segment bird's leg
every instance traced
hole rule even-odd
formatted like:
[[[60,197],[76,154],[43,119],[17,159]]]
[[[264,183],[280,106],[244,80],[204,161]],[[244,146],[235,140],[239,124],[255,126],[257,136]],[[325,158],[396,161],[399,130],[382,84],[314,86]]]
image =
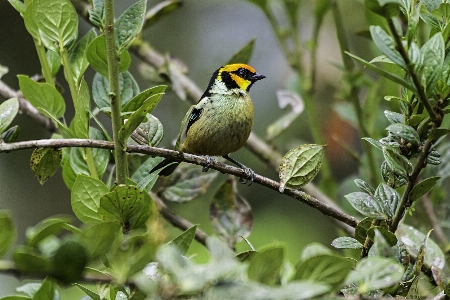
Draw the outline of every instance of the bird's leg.
[[[215,163],[215,160],[209,156],[208,155],[204,155],[204,156],[206,159],[206,166],[203,166],[202,168],[202,172],[207,172],[209,169],[211,162],[214,161]]]
[[[251,169],[247,167],[241,163],[232,158],[227,155],[223,156],[223,157],[237,166],[243,169],[247,175],[251,178],[250,181],[249,186],[252,184],[255,178],[255,172]],[[239,181],[241,184],[245,184],[249,181],[247,179],[241,178],[240,177]]]

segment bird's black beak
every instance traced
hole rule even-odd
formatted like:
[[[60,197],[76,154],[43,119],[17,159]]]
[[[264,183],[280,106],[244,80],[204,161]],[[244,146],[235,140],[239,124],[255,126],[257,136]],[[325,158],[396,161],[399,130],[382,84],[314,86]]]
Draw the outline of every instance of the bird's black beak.
[[[261,74],[255,73],[257,74],[252,75],[251,77],[251,81],[255,82],[264,78],[266,78],[266,76]]]

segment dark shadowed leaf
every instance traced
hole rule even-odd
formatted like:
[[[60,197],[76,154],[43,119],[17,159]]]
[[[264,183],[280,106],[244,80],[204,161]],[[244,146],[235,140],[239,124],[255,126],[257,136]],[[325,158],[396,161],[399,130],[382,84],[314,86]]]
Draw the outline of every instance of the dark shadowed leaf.
[[[250,233],[253,222],[253,215],[249,203],[237,193],[236,183],[233,177],[225,181],[216,191],[210,204],[210,220],[216,234],[224,238],[232,248],[242,237],[248,237]]]
[[[179,203],[189,201],[205,193],[212,182],[218,174],[217,172],[203,172],[201,167],[188,164],[181,164],[171,176],[165,189],[160,194],[167,200]]]
[[[367,231],[371,226],[373,219],[366,217],[358,223],[355,229],[355,239],[359,241],[360,243],[364,243],[367,236]]]
[[[81,277],[85,267],[88,261],[88,255],[84,246],[77,241],[71,240],[67,240],[60,246],[54,255],[51,260],[52,268],[51,275],[59,281],[67,284],[72,283],[78,281]],[[46,299],[52,299],[51,297]]]

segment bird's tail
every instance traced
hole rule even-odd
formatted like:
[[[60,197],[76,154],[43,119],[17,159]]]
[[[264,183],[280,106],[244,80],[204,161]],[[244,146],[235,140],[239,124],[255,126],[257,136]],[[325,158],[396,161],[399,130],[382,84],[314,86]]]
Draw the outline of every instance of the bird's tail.
[[[166,176],[168,176],[172,174],[178,166],[181,163],[177,161],[170,158],[167,158],[154,167],[152,169],[150,172],[151,173],[160,169],[159,175]]]

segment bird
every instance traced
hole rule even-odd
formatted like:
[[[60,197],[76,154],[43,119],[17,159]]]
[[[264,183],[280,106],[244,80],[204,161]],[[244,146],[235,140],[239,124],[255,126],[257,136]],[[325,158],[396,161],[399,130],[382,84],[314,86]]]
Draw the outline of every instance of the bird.
[[[221,156],[244,170],[253,182],[255,174],[252,170],[229,156],[229,154],[239,150],[246,142],[251,132],[254,121],[254,109],[249,91],[254,83],[266,77],[256,72],[254,68],[244,63],[236,63],[222,66],[213,73],[206,89],[199,101],[188,110],[185,131],[186,137],[179,150],[186,153],[206,156],[207,164],[203,169],[204,173],[208,170],[211,160],[211,156]],[[180,162],[173,158],[166,158],[152,169],[150,173],[160,169],[159,175],[166,176],[172,174]],[[245,179],[240,182],[246,183]]]

